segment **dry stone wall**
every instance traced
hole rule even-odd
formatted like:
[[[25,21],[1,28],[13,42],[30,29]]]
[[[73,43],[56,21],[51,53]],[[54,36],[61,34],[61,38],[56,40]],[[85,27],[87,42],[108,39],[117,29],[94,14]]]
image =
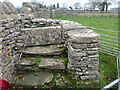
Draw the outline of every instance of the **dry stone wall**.
[[[58,10],[60,9],[56,10],[58,9],[52,11],[52,17],[63,16],[61,17],[66,16],[84,16],[89,17],[87,16],[91,17],[95,17],[93,16],[99,17],[103,16],[101,17],[105,16],[106,17],[111,17],[111,16],[115,17],[119,17],[118,16],[117,12],[116,14],[114,14],[107,12],[93,11],[91,11],[87,10],[89,11],[84,10],[86,11],[82,10]]]
[[[92,80],[97,83],[99,82],[99,74],[98,69],[99,61],[99,57],[98,53],[99,49],[99,34],[95,33],[93,30],[87,29],[86,28],[86,27],[76,22],[63,20],[42,19],[32,19],[28,18],[30,19],[25,19],[24,27],[22,30],[22,36],[23,36],[25,40],[26,48],[24,52],[24,54],[31,55],[47,55],[48,57],[52,55],[53,56],[57,55],[59,56],[63,54],[65,50],[63,49],[57,49],[62,46],[59,45],[62,44],[64,45],[61,47],[66,47],[68,51],[68,62],[67,66],[66,66],[60,63],[64,63],[63,62],[57,59],[56,60],[52,58],[43,58],[40,64],[39,63],[39,68],[59,69],[65,69],[70,72],[76,75],[74,78],[76,81],[78,78],[83,81],[90,80]]]
[[[22,49],[23,42],[22,37],[20,34],[21,30],[20,32],[21,28],[21,20],[17,19],[7,19],[9,20],[4,20],[0,21],[0,79],[4,79],[8,81],[9,82],[13,82],[15,78],[14,75],[15,77],[15,63],[19,58],[21,56],[19,56]]]
[[[34,4],[29,2],[23,2],[23,4],[20,11],[20,14],[29,14],[33,15],[34,18],[47,18],[45,19],[51,18],[51,11],[47,8],[40,8],[40,5],[39,4],[35,4],[34,2]]]
[[[79,75],[79,78],[82,80],[89,80],[87,79],[99,80],[99,75],[98,71],[99,59],[98,60],[99,56],[98,54],[99,44],[99,35],[93,32],[92,30],[84,29],[80,31],[79,29],[75,29],[77,30],[72,30],[68,32],[69,37],[68,44],[68,57],[69,61],[68,65],[68,69],[73,70],[74,70],[77,75]]]
[[[3,2],[1,3],[0,1],[0,19],[13,18],[18,17],[17,14],[18,13],[17,10],[12,3],[8,2]]]
[[[12,83],[14,78],[15,79],[14,73],[16,73],[13,71],[17,71],[17,74],[23,75],[23,78],[19,80],[19,78],[15,84],[22,85],[24,84],[22,82],[32,86],[35,85],[43,85],[52,81],[55,76],[53,75],[53,71],[57,70],[58,71],[55,75],[59,74],[59,78],[56,79],[56,85],[60,85],[61,80],[62,78],[62,85],[69,84],[71,83],[61,74],[67,72],[66,76],[68,76],[72,78],[72,80],[76,80],[77,84],[89,84],[94,82],[97,83],[99,82],[99,74],[98,70],[99,60],[98,56],[99,57],[98,53],[99,49],[99,34],[96,33],[92,30],[88,29],[80,24],[76,22],[64,20],[63,20],[42,19],[38,18],[34,19],[30,17],[24,17],[26,18],[21,17],[21,19],[16,19],[1,21],[0,28],[0,55],[1,53],[0,61],[1,61],[0,67],[2,72],[0,78],[4,79]],[[32,73],[29,76],[28,72],[32,72],[32,71],[36,72],[37,70],[39,74],[43,73],[44,78],[40,78],[42,77],[32,75]],[[22,51],[23,45],[24,44],[25,46],[21,60],[19,62],[20,52]],[[39,82],[33,83],[34,81],[31,80],[30,76],[35,80],[39,77]],[[24,77],[24,74],[27,74],[27,76]],[[48,74],[50,75],[45,75]]]
[[[68,50],[68,59],[69,61],[67,67],[68,70],[76,73],[78,75],[74,78],[76,79],[79,78],[84,81],[87,80],[93,80],[97,83],[99,80],[99,71],[98,73],[99,58],[98,60],[99,56],[98,54],[99,48],[99,38],[100,38],[99,34],[95,33],[93,30],[87,29],[86,30],[85,26],[81,26],[80,24],[74,22],[68,21],[62,21],[62,24],[64,33],[64,37],[66,41]]]
[[[41,45],[54,44],[58,44],[62,42],[62,30],[61,26],[58,26],[57,23],[53,23],[52,21],[44,19],[34,19],[30,21],[29,20],[25,20],[25,22],[26,22],[24,26],[28,28],[22,29],[23,35],[25,39],[26,46],[30,46]],[[32,22],[32,27],[31,25]],[[34,28],[37,27],[39,28]],[[30,28],[31,27],[33,28]]]

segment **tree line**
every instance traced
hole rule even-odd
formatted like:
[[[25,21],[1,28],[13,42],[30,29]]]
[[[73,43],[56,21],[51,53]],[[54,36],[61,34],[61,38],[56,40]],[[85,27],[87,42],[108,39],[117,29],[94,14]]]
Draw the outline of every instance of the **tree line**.
[[[81,4],[81,2],[76,2],[72,5],[74,6],[68,6],[68,4],[66,2],[62,4],[62,8],[68,8],[72,10],[72,9],[81,10],[95,10],[96,8],[100,10],[101,11],[107,11],[109,6],[113,4],[115,4],[119,2],[119,0],[87,0],[89,1],[85,3],[83,7]],[[59,8],[60,8],[60,7],[59,3],[55,4],[51,4],[47,6],[46,6],[44,2],[40,0],[31,0],[31,3],[34,4],[39,4],[40,9],[41,8],[45,8],[46,7],[54,9]]]

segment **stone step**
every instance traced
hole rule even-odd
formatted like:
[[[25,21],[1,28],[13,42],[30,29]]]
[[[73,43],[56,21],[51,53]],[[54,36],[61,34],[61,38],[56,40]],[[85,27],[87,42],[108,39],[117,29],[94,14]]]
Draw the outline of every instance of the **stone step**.
[[[29,71],[27,72],[31,71],[34,71],[36,69],[65,69],[64,60],[60,59],[62,58],[57,59],[59,58],[47,57],[37,57],[37,59],[35,58],[27,57],[29,58],[25,58],[24,60],[17,61],[16,65],[17,69],[18,72],[21,73],[26,73],[23,71]]]
[[[42,59],[39,65],[39,68],[43,68],[54,69],[65,69],[65,66],[63,62],[65,62],[61,59],[51,58],[42,58]]]
[[[59,55],[63,53],[64,51],[64,50],[63,46],[59,45],[51,45],[47,46],[42,46],[30,47],[26,47],[25,51],[22,53],[27,54],[40,55]]]
[[[53,79],[53,74],[48,72],[43,71],[37,72],[37,75],[35,75],[35,74],[31,72],[32,73],[23,74],[19,80],[18,78],[15,84],[19,86],[19,85],[28,86],[34,86],[45,85],[43,84],[48,83],[52,81]]]
[[[35,70],[36,68],[37,63],[36,62],[29,59],[25,60],[21,60],[16,62],[16,67],[17,73],[26,73],[30,72]],[[26,71],[27,71],[28,72],[26,72]]]

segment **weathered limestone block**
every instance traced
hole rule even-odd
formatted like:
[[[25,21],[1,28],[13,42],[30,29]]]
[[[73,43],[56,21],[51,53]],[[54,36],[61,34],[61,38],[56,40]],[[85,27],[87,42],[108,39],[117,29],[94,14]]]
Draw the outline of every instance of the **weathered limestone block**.
[[[83,81],[86,80],[96,80],[96,76],[94,75],[89,75],[85,76],[80,76],[80,77]]]
[[[29,75],[29,73],[22,76],[22,79],[18,79],[15,84],[18,85],[30,86],[34,86],[45,85],[43,84],[51,82],[53,78],[53,74],[48,72],[39,71],[37,75],[34,75],[34,73],[30,73]]]
[[[0,27],[0,33],[5,29],[4,27]],[[2,35],[0,35],[0,36],[1,36]]]
[[[77,29],[85,29],[87,27],[83,26],[77,22],[70,21],[66,21],[62,20],[60,23],[63,27],[64,31],[68,30]]]
[[[22,53],[27,54],[43,55],[59,55],[63,53],[64,52],[64,48],[62,47],[63,48],[59,48],[60,45],[50,45],[48,46],[42,46],[30,47],[26,47],[25,51]]]
[[[60,59],[62,58],[57,58],[47,57],[49,58],[45,57],[41,57],[38,59],[34,58],[28,58],[23,60],[17,61],[16,66],[18,73],[26,73],[26,71],[30,72],[28,71],[35,71],[33,70],[38,69],[36,67],[38,66],[39,69],[65,69],[64,60]],[[39,63],[38,61],[39,60]]]
[[[4,10],[3,9],[1,1],[0,3],[0,14],[4,14]]]
[[[41,18],[30,19],[32,18],[26,18],[24,22],[24,28],[32,28],[45,27],[55,26],[59,26],[60,24],[60,20],[44,19],[44,18],[39,19]]]
[[[36,66],[36,62],[29,60],[19,60],[21,61],[17,61],[15,65],[16,67],[17,73],[29,73],[25,71],[34,71]]]
[[[33,16],[36,18],[43,18],[47,19],[51,18],[51,11],[49,9],[45,8],[40,8],[40,10],[34,13]]]
[[[75,49],[83,49],[87,48],[87,44],[80,44],[72,43],[71,46]]]
[[[13,14],[11,13],[17,14],[17,11],[13,5],[9,2],[3,2],[2,5],[3,5],[3,9],[5,14]]]
[[[38,10],[39,10],[39,5],[38,4],[34,4],[27,2],[23,2],[23,3],[20,13],[35,12]]]
[[[65,62],[61,59],[51,58],[42,58],[42,59],[39,65],[39,68],[43,68],[56,69],[65,69],[65,66],[63,62]]]
[[[21,60],[16,62],[16,66],[20,66],[18,65],[23,66],[32,66],[36,65],[36,63],[29,60]]]
[[[92,31],[94,30],[84,29],[77,29],[75,30],[71,30],[67,32],[67,33],[69,37],[69,42],[74,43],[80,44],[85,43],[99,43],[99,35],[96,33]]]
[[[41,27],[45,27],[47,23],[47,20],[43,18],[44,19],[35,19],[31,20],[30,24],[32,21],[31,28]],[[50,25],[49,24],[49,26],[50,26]]]
[[[61,43],[62,39],[62,31],[61,26],[58,26],[54,27],[48,27],[38,28],[24,29],[22,30],[22,34],[25,39],[25,42],[26,46],[42,45],[54,44],[58,44]]]
[[[46,19],[50,18],[51,14],[51,11],[47,8],[40,8],[40,6],[41,5],[37,4],[33,3],[35,4],[27,2],[23,2],[23,4],[20,11],[21,14],[31,14],[33,18],[46,18]]]

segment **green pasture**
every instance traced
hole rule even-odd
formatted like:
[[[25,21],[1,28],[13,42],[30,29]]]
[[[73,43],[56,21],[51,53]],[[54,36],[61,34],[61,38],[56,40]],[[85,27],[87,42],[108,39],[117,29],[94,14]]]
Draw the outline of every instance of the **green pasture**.
[[[73,21],[78,22],[84,26],[86,26],[102,29],[107,30],[118,31],[118,18],[116,17],[92,17],[80,16],[76,16],[68,17],[70,16],[67,16],[63,17],[54,17],[54,19],[60,19]],[[93,30],[96,32],[100,34],[108,35],[109,36],[118,37],[119,33],[118,35],[118,32],[112,32],[97,30]],[[101,41],[103,41],[109,43],[118,45],[118,43],[117,42],[105,40],[101,39]],[[101,38],[104,38],[112,40],[118,41],[118,39],[109,37],[101,36]],[[111,46],[117,48],[118,48],[118,46],[107,44],[105,45]],[[113,52],[115,51],[111,50],[109,51]],[[115,48],[110,48],[110,47],[108,48],[113,49]],[[101,43],[104,44],[106,43]]]

